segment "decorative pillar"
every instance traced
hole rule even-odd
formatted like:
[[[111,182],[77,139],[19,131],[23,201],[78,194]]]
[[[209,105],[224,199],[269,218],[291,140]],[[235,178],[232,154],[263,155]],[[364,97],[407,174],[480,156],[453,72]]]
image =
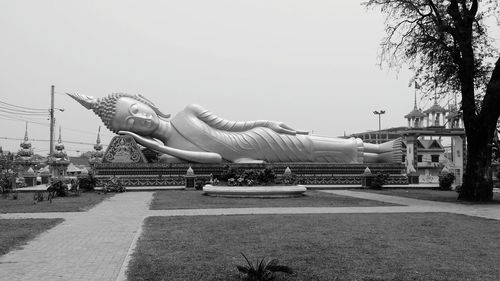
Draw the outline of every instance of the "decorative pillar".
[[[406,136],[406,171],[407,174],[416,173],[417,169],[417,147],[416,143],[417,137],[416,135],[408,135],[410,136]]]
[[[190,166],[186,172],[185,179],[185,187],[188,188],[195,188],[196,175],[195,174],[193,170]]]
[[[458,186],[462,184],[462,179],[464,171],[466,155],[464,155],[465,149],[465,141],[463,136],[453,136],[452,140],[454,144],[453,149],[453,162],[455,169],[454,174],[455,172],[455,178],[456,178],[455,182]]]

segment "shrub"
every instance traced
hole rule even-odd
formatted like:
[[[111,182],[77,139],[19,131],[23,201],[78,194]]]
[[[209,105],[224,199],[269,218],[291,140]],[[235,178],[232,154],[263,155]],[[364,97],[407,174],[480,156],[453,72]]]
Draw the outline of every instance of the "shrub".
[[[97,179],[92,175],[90,174],[86,177],[80,178],[78,181],[79,189],[83,190],[84,191],[93,191],[97,183]]]
[[[202,190],[204,185],[205,185],[205,181],[203,180],[196,180],[195,185],[195,189],[198,190]]]
[[[261,170],[257,169],[247,169],[243,171],[237,169],[229,166],[225,166],[224,169],[219,177],[220,181],[226,182],[227,185],[232,186],[251,186],[260,184],[265,185],[271,184],[275,182],[276,176],[272,167],[267,167]]]
[[[63,197],[67,196],[68,192],[68,188],[67,186],[62,180],[58,179],[59,180],[54,180],[54,181],[47,189],[48,192],[53,194],[53,197]]]
[[[227,181],[232,178],[236,178],[239,173],[239,171],[235,168],[228,165],[225,165],[222,172],[220,176],[220,180],[223,181]]]
[[[266,168],[258,172],[258,179],[261,184],[270,184],[274,183],[276,179],[276,175],[273,168],[271,167],[266,167]]]
[[[377,173],[373,179],[370,186],[371,189],[379,190],[383,188],[383,185],[385,185],[389,176],[388,174],[382,173]]]
[[[241,254],[245,259],[248,265],[242,266],[238,265],[236,266],[239,272],[245,274],[244,280],[249,281],[270,281],[275,280],[275,272],[281,272],[289,274],[293,274],[293,270],[290,267],[278,264],[278,259],[273,259],[268,261],[264,258],[254,263],[250,262],[246,256],[242,252]]]
[[[439,190],[450,190],[451,188],[451,186],[455,179],[455,175],[452,173],[444,173],[446,174],[441,174],[439,177]]]
[[[281,178],[281,183],[288,185],[294,185],[298,183],[298,179],[296,175],[292,173],[288,174],[284,174]]]

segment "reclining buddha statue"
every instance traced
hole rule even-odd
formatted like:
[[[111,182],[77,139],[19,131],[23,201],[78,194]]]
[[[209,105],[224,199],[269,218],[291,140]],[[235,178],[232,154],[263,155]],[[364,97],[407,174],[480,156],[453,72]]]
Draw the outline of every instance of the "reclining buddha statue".
[[[280,122],[263,120],[238,122],[222,119],[198,105],[190,105],[171,118],[169,114],[164,114],[150,101],[143,96],[120,93],[115,93],[102,98],[97,98],[76,94],[68,94],[85,107],[94,111],[108,128],[115,133],[132,136],[140,144],[162,154],[161,159],[166,162],[218,163],[225,161],[236,163],[308,162],[339,163],[400,163],[402,158],[401,140],[397,139],[380,144],[363,143],[360,138],[336,138],[311,135],[304,131],[296,130]]]

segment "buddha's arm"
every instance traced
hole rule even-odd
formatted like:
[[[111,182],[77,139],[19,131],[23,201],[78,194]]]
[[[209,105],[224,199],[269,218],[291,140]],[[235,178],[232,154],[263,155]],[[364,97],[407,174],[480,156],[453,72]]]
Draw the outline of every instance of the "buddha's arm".
[[[209,111],[198,105],[190,105],[186,108],[197,116],[196,117],[208,125],[216,129],[234,132],[240,132],[249,130],[254,128],[261,127],[266,127],[271,129],[279,133],[295,135],[296,134],[309,134],[305,131],[299,131],[295,130],[288,126],[280,122],[264,120],[250,121],[232,121],[221,118],[217,116]]]
[[[222,161],[222,157],[218,153],[198,151],[191,151],[179,149],[174,148],[166,146],[159,142],[151,138],[141,136],[129,131],[120,131],[119,134],[123,134],[132,136],[139,143],[144,146],[156,151],[189,161],[200,163],[219,163]]]

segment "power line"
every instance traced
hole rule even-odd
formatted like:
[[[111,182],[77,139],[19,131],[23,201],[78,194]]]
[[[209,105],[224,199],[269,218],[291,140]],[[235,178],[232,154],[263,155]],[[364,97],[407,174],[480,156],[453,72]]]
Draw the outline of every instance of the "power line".
[[[42,123],[32,119],[16,117],[17,116],[10,116],[2,114],[0,114],[0,119],[8,120],[10,121],[23,122],[23,123],[27,122],[48,127],[50,125],[47,123]]]
[[[8,106],[16,107],[22,109],[28,110],[41,111],[45,111],[46,113],[47,109],[33,108],[21,106],[16,105],[0,101],[1,104],[10,105]]]
[[[0,105],[0,108],[5,110],[18,112],[25,113],[31,113],[44,114],[48,114],[48,110],[41,111],[39,110],[27,110],[23,109],[11,108],[4,106]]]
[[[94,145],[95,143],[80,142],[74,141],[70,141],[66,140],[62,142],[65,143],[77,144],[86,145]],[[0,137],[0,139],[11,140],[25,140],[22,138],[18,138],[4,137]],[[39,139],[29,139],[29,141],[40,142],[48,142],[51,140]],[[107,145],[102,145],[105,146]]]

